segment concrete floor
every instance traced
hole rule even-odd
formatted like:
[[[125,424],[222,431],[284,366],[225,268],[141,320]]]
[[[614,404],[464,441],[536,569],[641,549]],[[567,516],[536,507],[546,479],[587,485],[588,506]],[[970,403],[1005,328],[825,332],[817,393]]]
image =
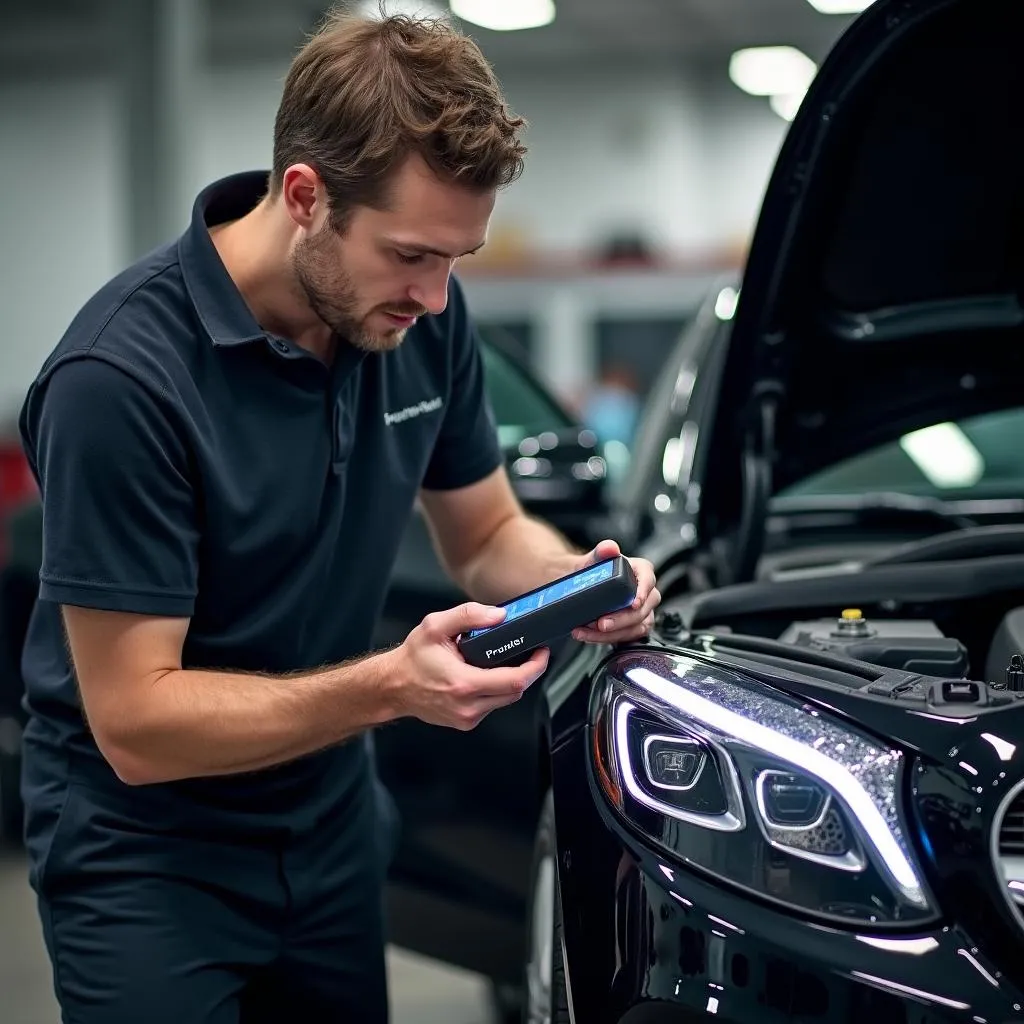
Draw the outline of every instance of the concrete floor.
[[[52,993],[50,969],[43,945],[32,893],[27,884],[25,865],[18,855],[0,852],[0,1020],[5,1024],[59,1024],[59,1013]],[[392,948],[388,953],[392,1024],[491,1024],[484,983],[481,978]]]

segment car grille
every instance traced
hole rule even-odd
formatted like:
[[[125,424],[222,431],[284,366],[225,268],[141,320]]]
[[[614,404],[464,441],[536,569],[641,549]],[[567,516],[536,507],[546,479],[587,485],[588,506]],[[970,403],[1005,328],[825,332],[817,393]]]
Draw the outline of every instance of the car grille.
[[[1009,794],[997,812],[995,824],[998,831],[995,844],[996,869],[1006,886],[1005,892],[1020,922],[1024,926],[1024,874],[1024,783],[1021,783]]]
[[[999,835],[999,852],[1001,857],[1012,856],[1024,856],[1024,791],[1014,799],[1004,816]]]

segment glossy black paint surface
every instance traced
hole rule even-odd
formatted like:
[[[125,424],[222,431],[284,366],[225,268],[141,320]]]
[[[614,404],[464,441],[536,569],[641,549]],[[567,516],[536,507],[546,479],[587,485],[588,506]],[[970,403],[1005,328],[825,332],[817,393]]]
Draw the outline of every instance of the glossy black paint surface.
[[[585,739],[583,734],[558,757],[560,877],[566,910],[565,927],[576,1018],[597,1024],[619,1022],[630,1008],[653,1001],[671,1005],[676,1014],[664,1021],[706,1019],[713,1006],[716,1019],[738,1024],[813,1021],[841,1024],[970,1021],[979,1016],[988,1021],[1007,1021],[1019,1016],[1022,993],[979,948],[979,937],[955,923],[912,935],[900,953],[899,939],[834,929],[786,915],[715,887],[651,854],[613,821],[581,764]]]
[[[823,62],[784,141],[766,189],[744,273],[713,423],[706,424],[714,451],[702,487],[703,527],[713,534],[735,519],[752,492],[741,485],[743,455],[765,455],[768,494],[824,466],[924,425],[1019,402],[1013,382],[1021,364],[1016,338],[1024,315],[1019,294],[1020,257],[1014,242],[1020,215],[1020,190],[1007,170],[1008,152],[1001,125],[1012,120],[1024,83],[1014,41],[1024,28],[1024,9],[1013,0],[877,0],[845,32]],[[949,78],[951,62],[961,70],[959,82]],[[991,219],[980,210],[992,202]]]
[[[661,1001],[667,1022],[706,1019],[712,1006],[717,1019],[743,1024],[780,1021],[877,1022],[1008,1021],[1019,1017],[1024,983],[1020,953],[1024,942],[1000,888],[991,857],[991,827],[996,808],[1014,783],[1024,780],[1024,758],[1002,746],[1002,759],[975,719],[929,724],[945,728],[928,737],[930,754],[917,757],[907,778],[906,808],[919,830],[911,839],[940,905],[941,919],[933,926],[895,933],[822,924],[706,878],[636,834],[612,808],[593,776],[592,730],[579,724],[579,704],[570,698],[561,708],[563,741],[553,753],[553,774],[566,946],[576,1020],[617,1022],[633,1007]],[[1024,734],[1017,710],[1013,726],[1000,715],[998,732],[1003,739]],[[915,712],[893,706],[886,711],[891,723]]]

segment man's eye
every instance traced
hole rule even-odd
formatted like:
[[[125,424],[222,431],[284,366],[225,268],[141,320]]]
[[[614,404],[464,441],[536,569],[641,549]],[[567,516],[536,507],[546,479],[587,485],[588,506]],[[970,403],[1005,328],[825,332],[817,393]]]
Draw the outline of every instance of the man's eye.
[[[422,262],[423,258],[423,254],[409,254],[398,251],[396,254],[400,262],[407,264],[414,264]]]

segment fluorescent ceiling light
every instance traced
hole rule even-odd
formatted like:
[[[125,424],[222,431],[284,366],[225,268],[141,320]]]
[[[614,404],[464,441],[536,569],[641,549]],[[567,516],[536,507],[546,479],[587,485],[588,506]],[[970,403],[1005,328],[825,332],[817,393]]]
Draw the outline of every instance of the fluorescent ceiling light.
[[[903,436],[898,444],[933,486],[940,488],[954,488],[971,487],[979,481],[984,473],[985,465],[982,455],[956,423],[941,423]]]
[[[800,94],[806,91],[817,71],[815,63],[803,52],[791,46],[771,46],[742,49],[734,53],[730,59],[729,74],[732,81],[742,90],[756,96],[774,96]]]
[[[855,14],[863,12],[874,0],[808,0],[811,6],[820,13],[829,14]]]
[[[383,6],[381,0],[362,0],[358,10],[363,17],[379,19],[382,13],[382,5],[384,15],[405,15],[413,18],[428,19],[443,18],[447,17],[448,11],[439,3],[432,0],[383,0]]]
[[[459,18],[494,31],[514,31],[542,27],[551,23],[555,17],[555,0],[450,0],[451,12]]]
[[[769,102],[772,110],[780,117],[789,122],[793,121],[803,100],[805,92],[789,94],[782,94],[771,96]]]

